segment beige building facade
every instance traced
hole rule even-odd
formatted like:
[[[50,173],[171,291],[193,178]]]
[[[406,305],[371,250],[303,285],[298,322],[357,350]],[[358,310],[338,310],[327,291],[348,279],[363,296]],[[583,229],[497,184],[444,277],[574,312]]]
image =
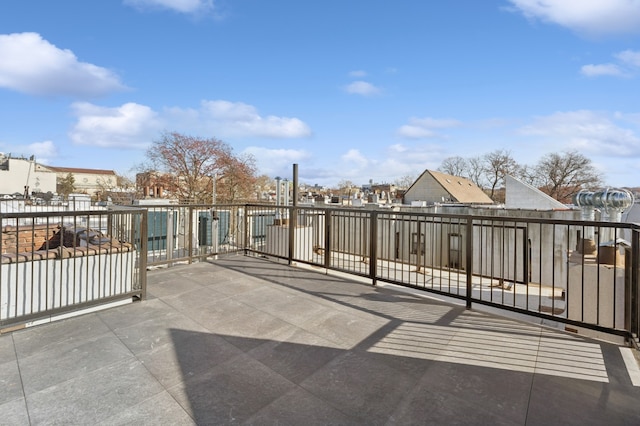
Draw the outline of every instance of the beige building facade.
[[[13,158],[0,153],[0,194],[7,195],[19,193],[24,196],[26,191],[28,196],[33,192],[56,192],[56,173],[52,172],[46,167],[35,162],[33,157],[29,159],[23,158]]]
[[[48,169],[55,173],[58,180],[66,178],[70,174],[74,177],[74,192],[81,193],[86,193],[90,195],[94,195],[100,192],[109,191],[117,187],[117,175],[113,170],[91,169],[47,166]]]

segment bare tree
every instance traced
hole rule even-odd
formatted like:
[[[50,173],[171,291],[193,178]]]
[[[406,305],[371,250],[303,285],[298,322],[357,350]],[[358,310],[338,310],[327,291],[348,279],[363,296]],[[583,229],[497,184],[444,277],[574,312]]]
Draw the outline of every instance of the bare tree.
[[[468,168],[468,179],[472,181],[476,185],[480,188],[485,188],[486,184],[484,177],[484,166],[483,157],[476,156],[471,158],[467,160]]]
[[[592,189],[602,185],[602,177],[593,166],[590,159],[575,151],[566,152],[561,154],[553,153],[545,155],[535,166],[519,165],[508,150],[496,150],[482,156],[465,159],[461,157],[450,157],[444,160],[438,170],[445,173],[466,177],[479,187],[487,190],[494,201],[504,201],[502,189],[506,175],[514,176],[525,182],[542,190],[554,198],[565,203],[571,202],[572,196],[581,189]]]
[[[221,187],[219,192],[221,196],[219,201],[228,202],[243,197],[247,189],[255,180],[255,167],[252,156],[238,157],[233,154],[231,147],[224,142],[215,138],[201,138],[184,135],[176,132],[162,134],[160,138],[153,142],[147,153],[147,157],[155,169],[169,174],[173,179],[172,189],[180,200],[201,203],[210,202],[212,198],[212,179],[216,176]]]
[[[135,187],[135,182],[131,179],[128,177],[123,175],[117,174],[116,177],[116,186],[122,190],[129,190]]]
[[[539,187],[539,180],[536,173],[536,168],[528,165],[522,165],[517,172],[516,178],[520,179],[522,182],[526,183],[535,187]]]
[[[483,156],[484,164],[483,170],[490,189],[490,197],[495,200],[496,193],[496,189],[498,189],[499,185],[503,186],[505,177],[507,175],[517,175],[519,167],[518,163],[514,160],[509,151],[501,150],[497,150]]]
[[[407,174],[397,179],[394,183],[398,189],[407,189],[414,183],[416,179],[415,175],[411,174]]]
[[[445,158],[438,169],[440,172],[455,176],[464,177],[466,178],[468,176],[469,166],[468,162],[465,158],[458,156],[451,157]]]
[[[97,178],[96,183],[97,189],[92,198],[95,201],[106,201],[108,198],[108,193],[114,188],[115,182],[111,179],[105,180],[102,178]]]
[[[535,168],[535,175],[541,189],[549,195],[559,201],[570,204],[572,196],[582,189],[592,189],[603,184],[601,176],[594,167],[589,159],[576,151],[570,151],[562,154],[556,153],[551,153],[544,156],[538,163]]]
[[[351,195],[357,188],[356,184],[349,180],[342,180],[338,182],[337,187],[338,193],[342,195],[348,196],[350,197]]]

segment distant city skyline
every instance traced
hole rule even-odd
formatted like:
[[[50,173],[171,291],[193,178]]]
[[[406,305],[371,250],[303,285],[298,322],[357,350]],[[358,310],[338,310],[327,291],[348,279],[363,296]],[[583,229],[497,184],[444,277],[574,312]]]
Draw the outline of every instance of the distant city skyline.
[[[55,166],[106,169],[131,177],[145,157],[146,148],[165,131],[225,140],[237,154],[254,154],[260,175],[291,177],[291,165],[298,162],[300,182],[331,186],[341,181],[391,183],[402,177],[436,169],[447,156],[476,157],[498,149],[509,150],[517,163],[534,166],[544,154],[576,150],[586,155],[603,175],[605,185],[640,187],[640,111],[637,100],[640,89],[640,0],[494,0],[406,1],[397,3],[363,0],[310,2],[295,0],[127,0],[107,2],[23,0],[3,0],[0,7],[0,151]]]

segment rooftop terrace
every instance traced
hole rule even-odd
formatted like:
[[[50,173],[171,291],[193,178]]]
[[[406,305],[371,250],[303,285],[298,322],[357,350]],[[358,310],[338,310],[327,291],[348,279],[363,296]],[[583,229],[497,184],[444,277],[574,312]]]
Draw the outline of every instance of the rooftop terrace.
[[[147,300],[0,335],[0,416],[2,424],[169,424],[173,425],[206,424],[486,424],[499,425],[640,424],[640,377],[632,349],[473,310],[387,286],[372,286],[344,278],[245,256],[228,256],[218,260],[149,271]]]

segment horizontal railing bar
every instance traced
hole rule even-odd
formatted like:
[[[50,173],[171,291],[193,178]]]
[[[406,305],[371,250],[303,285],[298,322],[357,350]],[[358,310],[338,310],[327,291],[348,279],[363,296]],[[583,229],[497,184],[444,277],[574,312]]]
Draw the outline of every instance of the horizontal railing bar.
[[[640,327],[637,302],[632,306],[633,318],[620,322],[618,316],[626,309],[615,290],[630,284],[638,293],[638,243],[634,243],[627,261],[633,260],[632,274],[617,262],[618,251],[614,250],[613,261],[600,257],[606,250],[599,245],[619,235],[636,240],[640,224],[553,218],[502,216],[503,210],[496,210],[496,214],[458,213],[403,211],[337,206],[287,206],[268,203],[186,204],[111,206],[107,210],[1,213],[0,219],[41,218],[53,227],[57,218],[68,219],[109,218],[109,223],[116,224],[118,215],[124,217],[122,224],[113,227],[130,233],[136,253],[144,270],[135,270],[134,274],[145,274],[148,267],[186,263],[237,252],[308,265],[381,282],[386,282],[482,305],[610,334],[629,336]],[[588,238],[596,242],[597,256],[582,251]],[[19,231],[28,232],[32,224],[18,224]],[[139,226],[145,222],[146,234]],[[619,280],[630,275],[629,282]]]
[[[141,288],[128,292],[117,295],[79,303],[63,307],[55,308],[40,312],[8,318],[4,320],[0,320],[0,328],[10,328],[22,324],[43,319],[48,317],[59,316],[65,314],[71,313],[102,305],[107,305],[115,302],[127,300],[129,298],[141,296],[142,292]]]

